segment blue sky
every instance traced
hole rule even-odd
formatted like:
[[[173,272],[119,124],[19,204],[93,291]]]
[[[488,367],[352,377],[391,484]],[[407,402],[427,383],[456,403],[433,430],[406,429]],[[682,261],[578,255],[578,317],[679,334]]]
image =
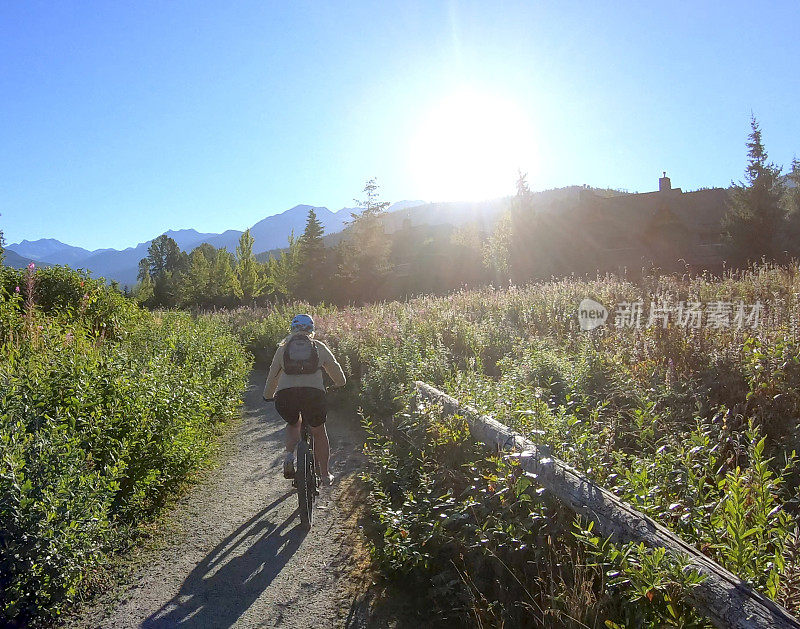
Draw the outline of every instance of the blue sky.
[[[0,222],[8,242],[49,237],[88,248],[129,246],[169,230],[190,227],[209,232],[243,228],[301,202],[337,209],[351,204],[368,178],[377,176],[384,199],[454,200],[511,194],[517,167],[524,169],[534,190],[582,183],[640,191],[654,190],[662,169],[684,190],[726,185],[743,175],[750,110],[759,118],[770,159],[787,166],[800,150],[800,46],[796,32],[800,11],[795,1],[754,4],[741,2],[357,2],[18,2],[3,0],[0,9]]]

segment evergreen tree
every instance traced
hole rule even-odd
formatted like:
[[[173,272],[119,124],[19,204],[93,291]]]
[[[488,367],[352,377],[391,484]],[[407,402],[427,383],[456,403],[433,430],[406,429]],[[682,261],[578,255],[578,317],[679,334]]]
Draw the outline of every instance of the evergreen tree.
[[[218,253],[218,249],[212,245],[208,243],[203,243],[194,249],[192,253],[196,252],[201,255],[207,260],[209,264],[213,265],[217,258]]]
[[[510,212],[505,212],[497,221],[493,231],[484,247],[483,256],[484,264],[494,281],[499,284],[505,283],[509,278],[509,250],[511,238],[512,221]]]
[[[148,307],[173,307],[177,305],[178,295],[179,276],[188,269],[188,256],[181,250],[173,239],[164,234],[153,240],[148,250],[148,256],[139,261],[138,280],[144,285],[149,279],[151,287],[144,287],[139,291],[140,297]]]
[[[148,250],[147,263],[147,269],[151,278],[156,279],[163,276],[168,272],[185,271],[188,264],[188,259],[172,238],[165,234],[153,240]],[[140,271],[141,273],[142,267],[140,262]]]
[[[148,258],[142,258],[138,264],[138,268],[137,279],[140,284],[151,279],[149,271],[150,266]]]
[[[179,302],[182,307],[206,307],[212,305],[211,292],[210,288],[212,264],[216,257],[216,249],[206,243],[194,249],[189,256],[189,264],[188,271],[182,277],[182,281],[179,290]]]
[[[390,205],[389,201],[380,201],[379,196],[377,183],[375,178],[371,178],[366,183],[363,191],[366,195],[365,199],[361,200],[353,199],[362,212],[357,213],[352,213],[351,216],[354,222],[366,216],[372,216],[377,217],[383,214]]]
[[[254,299],[262,294],[264,289],[263,279],[259,270],[259,265],[253,254],[253,248],[254,240],[248,228],[240,238],[236,253],[237,261],[236,273],[238,282],[241,292],[241,297],[244,303],[252,303]]]
[[[317,217],[314,208],[310,208],[308,214],[305,230],[300,238],[299,245],[302,265],[297,288],[299,297],[314,302],[320,302],[324,296],[324,291],[329,280],[329,271],[327,267],[327,255],[323,239],[324,229]]]
[[[786,197],[792,209],[800,210],[800,160],[795,156],[793,159],[790,172],[787,174],[788,184],[786,187]]]
[[[314,208],[310,208],[308,214],[305,229],[300,240],[300,244],[304,258],[310,262],[323,262],[325,255],[325,247],[323,242],[324,228],[316,215]]]
[[[346,291],[346,300],[380,299],[383,295],[385,282],[391,267],[389,262],[390,250],[390,240],[385,234],[382,217],[389,205],[388,201],[380,201],[376,182],[374,178],[367,181],[364,190],[367,198],[355,201],[362,210],[351,215],[346,242],[339,247],[339,281]]]
[[[234,268],[235,261],[233,255],[224,248],[217,250],[211,269],[209,289],[212,306],[220,307],[233,306],[243,295]]]
[[[510,204],[508,232],[506,238],[508,251],[507,262],[507,269],[511,280],[518,284],[523,283],[544,272],[544,256],[540,240],[539,217],[534,207],[533,196],[527,181],[527,175],[519,171],[516,185],[517,191]]]
[[[140,303],[151,308],[154,303],[153,281],[147,273],[142,276],[141,269],[141,261],[140,266],[139,281],[132,291],[135,299]]]
[[[751,132],[748,137],[747,146],[749,159],[745,174],[745,181],[734,184],[727,214],[723,220],[723,232],[728,248],[729,258],[732,264],[739,266],[763,256],[773,260],[780,254],[781,234],[784,224],[784,217],[781,205],[783,186],[780,178],[781,168],[768,161],[768,156],[763,143],[761,130],[756,118],[751,116]]]
[[[476,222],[470,222],[456,229],[451,235],[449,245],[453,253],[449,256],[452,260],[453,273],[455,281],[451,288],[463,285],[477,285],[485,283],[489,280],[483,254],[486,244],[484,235]]]

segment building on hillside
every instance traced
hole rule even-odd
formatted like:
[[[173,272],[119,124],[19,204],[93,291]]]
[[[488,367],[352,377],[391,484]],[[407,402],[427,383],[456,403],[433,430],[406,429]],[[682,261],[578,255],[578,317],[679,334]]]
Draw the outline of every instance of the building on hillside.
[[[590,190],[585,190],[569,215],[576,234],[581,236],[585,250],[584,270],[621,271],[635,272],[639,269],[654,267],[670,271],[689,269],[719,271],[723,265],[722,220],[727,210],[728,190],[717,188],[685,193],[679,188],[672,188],[670,180],[665,174],[660,178],[658,191],[607,197],[598,196]]]

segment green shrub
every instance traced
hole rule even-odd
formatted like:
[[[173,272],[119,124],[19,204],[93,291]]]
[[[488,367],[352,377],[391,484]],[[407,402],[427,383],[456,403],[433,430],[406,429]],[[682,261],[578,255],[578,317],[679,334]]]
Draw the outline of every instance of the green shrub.
[[[39,313],[82,325],[97,335],[101,335],[105,338],[116,338],[122,334],[129,321],[143,315],[139,308],[117,290],[107,286],[102,279],[92,279],[87,271],[73,271],[66,267],[55,266],[36,269],[34,273],[27,269],[18,270],[0,266],[1,292],[7,295],[15,295],[18,286],[20,299],[18,305],[21,312],[27,302],[34,303]]]
[[[94,283],[88,300],[77,296],[76,288],[87,289],[87,276],[60,269],[46,270],[24,278],[34,288],[32,301],[25,294],[0,290],[0,518],[0,619],[7,624],[29,624],[57,614],[80,593],[88,572],[107,554],[126,539],[127,531],[152,514],[180,482],[209,455],[220,422],[232,416],[245,386],[250,362],[239,342],[219,324],[180,313],[144,313],[110,288]]]

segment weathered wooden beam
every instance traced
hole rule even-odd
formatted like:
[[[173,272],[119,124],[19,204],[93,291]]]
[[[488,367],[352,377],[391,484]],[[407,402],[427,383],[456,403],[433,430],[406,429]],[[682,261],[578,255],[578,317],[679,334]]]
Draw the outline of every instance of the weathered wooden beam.
[[[562,461],[545,455],[533,443],[496,420],[482,415],[473,407],[461,404],[454,398],[423,382],[415,382],[419,397],[441,406],[445,413],[464,417],[474,438],[496,450],[514,450],[523,469],[535,475],[539,484],[572,509],[594,521],[600,533],[623,543],[629,541],[642,542],[650,548],[664,547],[671,554],[687,557],[691,565],[706,578],[687,595],[697,610],[707,616],[717,627],[741,629],[799,629],[800,623],[784,608],[752,589],[738,577],[701,553],[693,546],[647,516],[639,512]]]

